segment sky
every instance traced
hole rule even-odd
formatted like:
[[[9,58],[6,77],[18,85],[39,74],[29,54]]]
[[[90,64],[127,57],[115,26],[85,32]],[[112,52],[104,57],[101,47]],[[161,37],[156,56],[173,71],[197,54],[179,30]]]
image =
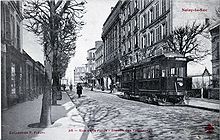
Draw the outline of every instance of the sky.
[[[103,40],[101,39],[102,29],[103,25],[111,11],[111,7],[115,6],[118,0],[87,0],[86,9],[86,13],[83,18],[83,21],[86,23],[80,33],[81,37],[78,38],[76,44],[76,51],[75,56],[72,57],[67,70],[66,73],[66,78],[70,80],[74,80],[74,71],[75,67],[81,66],[84,64],[86,64],[87,50],[91,49],[91,48],[95,47],[95,41]],[[24,50],[36,61],[40,61],[43,65],[43,48],[39,44],[36,37],[31,33],[27,31],[24,28],[24,33],[23,38]],[[200,74],[204,71],[205,67],[207,67],[210,73],[211,71],[211,56],[204,61],[199,64],[194,64],[196,63],[189,64],[188,69],[188,73],[189,75]]]

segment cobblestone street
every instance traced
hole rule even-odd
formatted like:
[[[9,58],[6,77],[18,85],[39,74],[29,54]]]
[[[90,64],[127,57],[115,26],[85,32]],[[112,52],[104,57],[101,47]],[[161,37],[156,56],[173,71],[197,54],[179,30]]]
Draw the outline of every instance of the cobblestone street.
[[[219,128],[216,124],[214,127],[215,128],[214,133],[209,134],[205,132],[205,128],[208,123],[217,124],[218,113],[194,108],[175,106],[158,106],[130,100],[123,99],[115,95],[105,93],[89,91],[84,89],[82,98],[78,98],[74,92],[70,93],[73,101],[78,107],[78,110],[92,132],[96,140],[116,139],[156,139],[154,140],[163,139],[194,139],[219,139]]]

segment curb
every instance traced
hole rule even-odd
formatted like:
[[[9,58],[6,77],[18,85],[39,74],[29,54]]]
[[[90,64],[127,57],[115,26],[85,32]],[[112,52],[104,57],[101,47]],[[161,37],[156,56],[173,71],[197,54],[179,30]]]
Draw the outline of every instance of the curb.
[[[220,110],[219,109],[209,108],[198,106],[189,105],[185,105],[183,106],[189,107],[201,109],[210,111],[219,112]]]

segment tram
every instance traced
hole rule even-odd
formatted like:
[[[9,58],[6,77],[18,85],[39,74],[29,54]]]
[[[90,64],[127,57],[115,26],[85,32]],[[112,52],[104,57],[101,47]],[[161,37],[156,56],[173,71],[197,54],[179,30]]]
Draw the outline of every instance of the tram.
[[[127,67],[122,70],[122,89],[125,98],[131,99],[132,97],[137,98],[141,101],[151,103],[164,103],[169,102],[174,104],[183,102],[184,96],[192,87],[192,78],[187,77],[187,62],[190,61],[188,58],[181,56],[183,55],[178,55],[174,53],[165,54],[150,58],[143,62],[132,66]]]

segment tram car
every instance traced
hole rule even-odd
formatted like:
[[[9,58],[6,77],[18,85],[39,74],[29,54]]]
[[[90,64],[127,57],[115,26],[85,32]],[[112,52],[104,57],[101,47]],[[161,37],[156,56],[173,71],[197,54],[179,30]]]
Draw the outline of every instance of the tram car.
[[[122,90],[124,93],[124,97],[129,99],[133,98],[137,98],[141,101],[151,103],[172,103],[174,104],[179,103],[183,103],[184,97],[187,93],[187,91],[191,90],[192,86],[192,79],[189,77],[187,77],[187,62],[190,61],[188,58],[172,53],[168,53],[148,59],[144,62],[131,66],[127,67],[122,70]]]

